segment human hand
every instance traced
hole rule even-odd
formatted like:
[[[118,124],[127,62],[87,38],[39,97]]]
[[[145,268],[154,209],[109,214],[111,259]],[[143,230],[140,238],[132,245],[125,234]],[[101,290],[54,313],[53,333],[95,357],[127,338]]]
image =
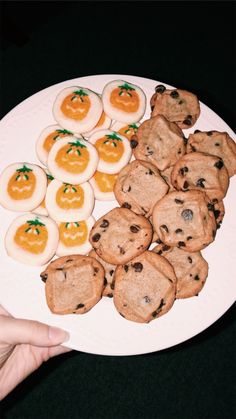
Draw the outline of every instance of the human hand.
[[[13,318],[0,304],[0,401],[8,394],[22,381],[42,364],[50,358],[63,353],[71,351],[70,349],[60,345],[69,339],[69,334],[61,329],[56,328],[36,321],[17,319]]]

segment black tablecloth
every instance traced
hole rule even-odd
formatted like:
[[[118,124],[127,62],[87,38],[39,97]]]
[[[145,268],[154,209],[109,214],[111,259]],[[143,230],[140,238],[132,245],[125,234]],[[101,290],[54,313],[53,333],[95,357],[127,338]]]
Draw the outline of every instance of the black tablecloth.
[[[218,113],[234,130],[235,94],[235,49],[234,36],[235,8],[233,2],[131,2],[120,2],[1,2],[1,117],[24,99],[44,88],[61,81],[87,75],[110,73],[136,75],[161,81],[196,93],[200,100]],[[235,313],[232,307],[220,320],[199,335],[186,342],[166,350],[150,354],[130,357],[99,356],[78,352],[73,352],[49,361],[27,379],[1,403],[2,417],[6,419],[70,418],[113,419],[133,418],[152,419],[176,418],[180,419],[223,418],[232,419],[235,415],[234,391],[235,387]]]

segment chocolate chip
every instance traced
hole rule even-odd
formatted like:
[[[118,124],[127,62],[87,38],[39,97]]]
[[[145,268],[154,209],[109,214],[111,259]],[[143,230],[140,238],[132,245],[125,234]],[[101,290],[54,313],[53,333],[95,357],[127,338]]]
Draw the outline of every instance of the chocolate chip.
[[[186,246],[184,242],[183,241],[179,241],[178,244],[179,247],[185,247]]]
[[[214,212],[215,219],[217,219],[220,215],[220,210],[216,210],[212,211]]]
[[[196,147],[191,144],[190,145],[192,152],[196,152],[197,151]]]
[[[138,262],[134,263],[132,266],[135,270],[135,272],[140,272],[143,270],[143,266],[142,263]]]
[[[184,167],[183,167],[179,169],[179,173],[183,176],[186,175],[184,174],[188,172],[188,168],[186,166]]]
[[[59,267],[61,268],[56,268],[57,271],[63,271],[63,267]]]
[[[193,216],[193,214],[192,210],[188,209],[184,209],[186,210],[183,210],[181,214],[182,218],[186,221],[188,221],[192,220]]]
[[[207,181],[203,178],[199,178],[197,181],[196,186],[203,188],[205,188],[205,186],[203,182]]]
[[[94,242],[98,242],[100,240],[101,236],[99,233],[96,233],[96,234],[92,236],[92,241]]]
[[[146,303],[150,303],[151,301],[151,300],[148,296],[144,296],[143,298],[145,302]]]
[[[127,192],[130,192],[131,190],[131,186],[129,186]]]
[[[210,203],[208,203],[207,206],[209,211],[214,211],[214,205]]]
[[[180,105],[183,104],[183,100],[181,100],[177,103]]]
[[[76,309],[76,310],[84,307],[85,305],[82,303],[81,303],[77,305],[75,309]]]
[[[179,234],[177,233],[182,233],[183,231],[183,230],[179,228],[175,230],[175,233]]]
[[[114,270],[110,270],[109,274],[111,275],[109,276],[112,276],[114,272]]]
[[[197,129],[194,131],[194,134],[199,133],[201,131]]]
[[[194,280],[198,280],[197,281],[200,279],[198,275],[195,275]]]
[[[165,244],[162,248],[163,251],[168,251],[170,248],[170,246],[166,245]]]
[[[120,254],[124,255],[126,253],[124,249],[122,249],[124,248],[118,245],[116,246],[119,248],[120,252]]]
[[[106,286],[108,282],[105,276],[104,278],[104,286]]]
[[[131,205],[126,202],[122,204],[123,209],[124,208],[131,209]]]
[[[140,226],[138,225],[131,225],[130,227],[130,231],[133,233],[138,233],[140,229]]]
[[[162,250],[160,250],[156,253],[159,255],[163,255],[161,254],[163,253]]]
[[[111,293],[107,294],[108,299],[109,298],[112,298],[114,296],[112,295],[114,294]],[[124,316],[123,315],[123,317],[124,317]]]
[[[179,97],[179,93],[175,90],[173,90],[172,92],[171,90],[170,96],[175,99]]]
[[[95,267],[94,270],[95,273],[98,273],[99,272],[99,268]]]
[[[104,219],[102,223],[101,225],[100,223],[100,227],[102,228],[105,228],[109,226],[109,221],[105,219]]]
[[[110,287],[113,291],[115,287],[115,283],[113,281],[110,285]]]
[[[215,143],[215,146],[218,146],[216,147],[220,146],[220,143]]]
[[[188,236],[187,239],[187,241],[192,240],[194,238],[192,236]]]
[[[149,171],[144,174],[153,175],[154,173],[150,168],[149,170]]]
[[[189,126],[192,125],[192,120],[187,118],[183,121],[183,125],[184,124]]]
[[[138,137],[131,137],[130,145],[132,149],[136,148],[138,144],[138,142],[136,138]]]
[[[179,199],[175,199],[175,202],[178,204],[183,204],[184,202],[184,201]]]
[[[153,111],[155,106],[153,104],[151,107],[151,111]]]
[[[152,314],[153,317],[156,317],[158,315],[162,308],[165,304],[164,299],[161,299],[160,305],[158,307]]]
[[[155,91],[158,93],[162,94],[166,89],[167,88],[163,85],[158,85],[155,87]]]
[[[192,259],[189,255],[188,258],[189,263],[192,263]]]
[[[223,161],[222,160],[218,160],[220,161],[217,161],[214,165],[216,168],[220,170],[224,165]]]
[[[213,132],[212,131],[208,131],[207,134],[208,136],[212,136]]]
[[[189,186],[189,184],[186,180],[183,185],[183,189],[187,189]]]
[[[188,137],[187,139],[184,135],[183,137],[183,140],[185,145],[187,145],[188,141]]]
[[[72,262],[74,260],[72,259],[68,259],[67,258],[66,263]]]
[[[129,268],[129,266],[127,265],[122,266],[124,267],[125,272],[127,272]]]
[[[214,239],[216,235],[216,230],[212,230],[212,234],[213,238]]]
[[[48,277],[48,274],[40,274],[41,279],[43,282],[47,282],[46,281]]]
[[[167,232],[168,234],[169,231],[167,226],[165,225],[161,225],[160,228],[161,228]]]

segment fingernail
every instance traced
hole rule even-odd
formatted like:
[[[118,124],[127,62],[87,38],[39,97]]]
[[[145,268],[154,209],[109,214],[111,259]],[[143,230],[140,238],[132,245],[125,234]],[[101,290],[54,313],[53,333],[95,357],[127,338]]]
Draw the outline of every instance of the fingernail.
[[[49,329],[49,339],[53,341],[60,342],[60,343],[68,341],[70,337],[68,332],[65,331],[59,328],[50,326]]]

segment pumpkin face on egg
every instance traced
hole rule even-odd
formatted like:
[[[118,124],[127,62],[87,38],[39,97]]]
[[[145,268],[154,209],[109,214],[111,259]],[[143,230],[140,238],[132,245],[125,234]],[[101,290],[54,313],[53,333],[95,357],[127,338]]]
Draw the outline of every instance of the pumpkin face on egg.
[[[56,252],[57,256],[63,256],[73,254],[86,254],[90,251],[92,247],[89,241],[89,234],[91,229],[95,222],[94,217],[90,216],[88,219],[80,221],[69,222],[63,223],[59,223],[59,244]]]

